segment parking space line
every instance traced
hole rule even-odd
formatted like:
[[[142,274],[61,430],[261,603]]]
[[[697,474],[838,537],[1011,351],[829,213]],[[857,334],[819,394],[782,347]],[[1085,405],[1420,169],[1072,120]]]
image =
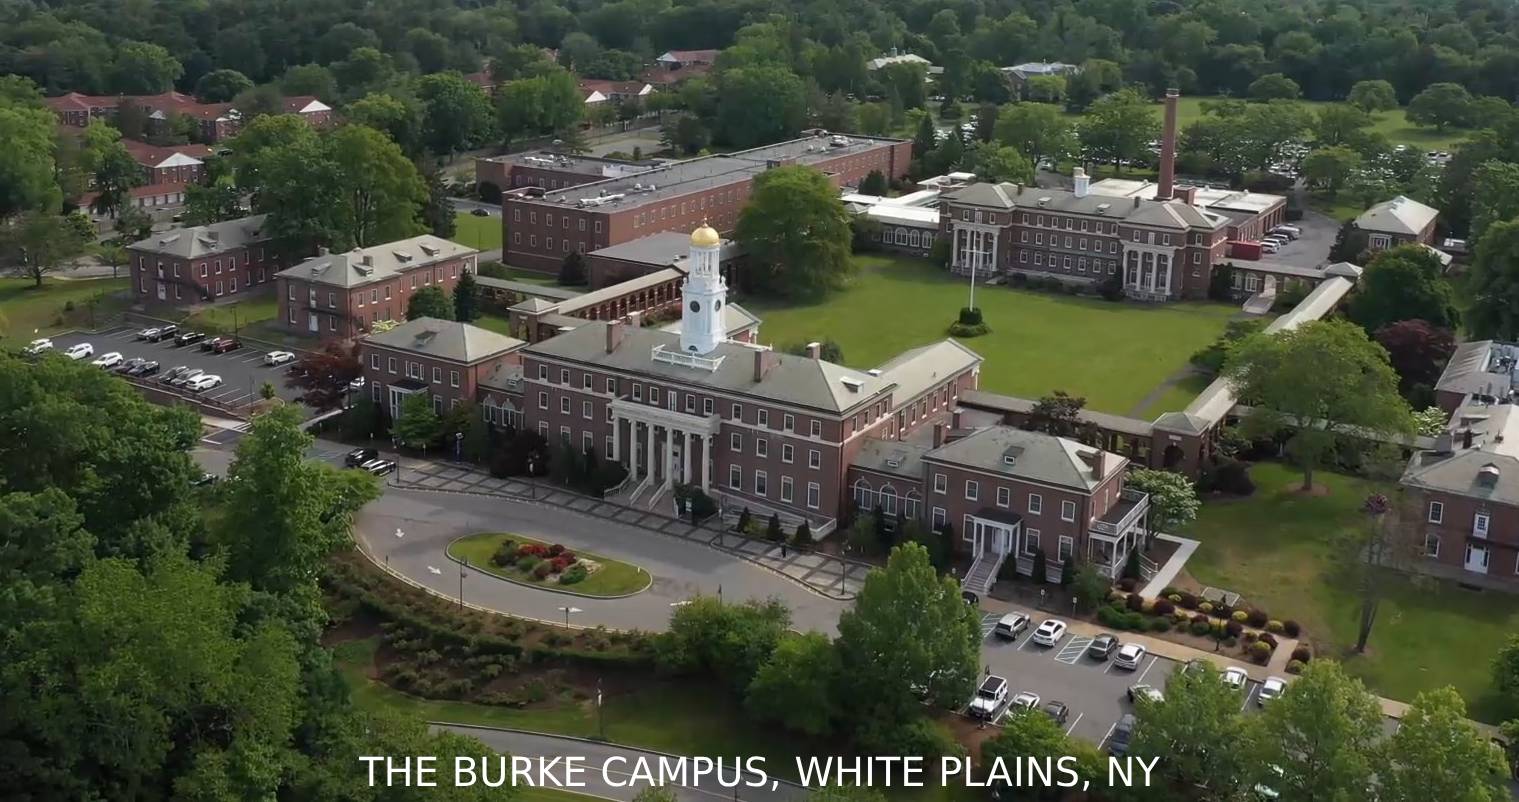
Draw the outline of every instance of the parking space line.
[[[1097,745],[1098,749],[1102,749],[1104,744],[1108,741],[1116,727],[1117,721],[1115,721],[1107,730],[1103,737],[1099,741]]]
[[[1252,682],[1248,687],[1244,702],[1240,711],[1243,712],[1248,709],[1252,699],[1256,695],[1261,685]]]
[[[1134,684],[1142,684],[1149,671],[1154,667],[1159,658],[1158,656],[1152,656],[1151,660],[1137,679]]]
[[[1066,734],[1068,737],[1078,724],[1084,715],[1084,713],[1078,713],[1077,717],[1066,730]]]
[[[1103,670],[1103,674],[1110,674],[1114,666],[1114,662],[1110,659],[1106,661],[1106,664]]]
[[[1081,657],[1094,638],[1083,636],[1072,636],[1061,647],[1055,658],[1056,661],[1069,665],[1074,665]]]
[[[1032,636],[1027,634],[1019,644],[1016,650],[1021,652],[1028,644],[1032,642]]]

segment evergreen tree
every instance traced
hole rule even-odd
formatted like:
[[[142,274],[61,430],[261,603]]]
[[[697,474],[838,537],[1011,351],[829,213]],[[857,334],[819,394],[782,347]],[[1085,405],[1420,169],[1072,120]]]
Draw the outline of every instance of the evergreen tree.
[[[785,539],[785,535],[777,514],[773,513],[769,520],[767,527],[766,534],[767,539],[775,543],[782,543]]]
[[[472,272],[465,270],[459,278],[454,290],[452,298],[455,320],[466,323],[471,322],[479,317],[479,286],[476,282]]]
[[[564,258],[561,264],[558,275],[558,283],[567,286],[574,286],[586,284],[587,279],[582,255],[578,252],[573,251]]]

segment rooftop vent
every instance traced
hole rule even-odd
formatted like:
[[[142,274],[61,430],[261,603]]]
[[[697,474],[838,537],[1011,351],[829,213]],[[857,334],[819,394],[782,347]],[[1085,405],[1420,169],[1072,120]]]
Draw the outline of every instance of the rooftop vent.
[[[392,254],[398,262],[407,263],[411,261],[413,257],[409,252],[398,250],[394,250]]]
[[[427,256],[434,256],[439,253],[440,249],[435,246],[428,244],[421,244],[420,248]]]
[[[1482,466],[1479,470],[1477,476],[1477,481],[1480,486],[1490,488],[1495,487],[1500,476],[1500,470],[1495,464],[1489,463]]]
[[[841,382],[850,392],[857,393],[862,389],[863,383],[857,379],[850,377],[841,378]]]
[[[1096,209],[1098,214],[1106,214],[1109,209],[1111,208],[1111,204],[1105,202],[1097,205]]]
[[[1047,196],[1043,196],[1038,199],[1038,206],[1042,208],[1046,206],[1052,199],[1051,197]]]
[[[882,375],[882,371],[878,369],[870,369],[866,372],[873,377],[878,377]]]
[[[1003,452],[1002,461],[1004,465],[1013,466],[1017,464],[1017,459],[1023,453],[1023,448],[1015,446],[1009,448]]]

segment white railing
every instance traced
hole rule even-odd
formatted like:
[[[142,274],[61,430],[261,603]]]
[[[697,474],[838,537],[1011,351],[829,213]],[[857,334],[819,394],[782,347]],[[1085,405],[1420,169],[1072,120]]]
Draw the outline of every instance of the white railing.
[[[683,367],[689,367],[714,372],[720,367],[725,357],[710,358],[678,351],[667,350],[662,344],[652,349],[651,357],[655,361]]]

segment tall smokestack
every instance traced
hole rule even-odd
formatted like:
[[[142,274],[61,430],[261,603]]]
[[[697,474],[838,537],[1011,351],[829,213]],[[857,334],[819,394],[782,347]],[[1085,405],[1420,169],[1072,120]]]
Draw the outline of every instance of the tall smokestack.
[[[1161,147],[1158,183],[1156,196],[1156,200],[1170,200],[1173,196],[1173,191],[1175,168],[1175,158],[1177,139],[1177,110],[1179,94],[1177,89],[1171,88],[1166,91],[1164,102],[1164,124]]]

